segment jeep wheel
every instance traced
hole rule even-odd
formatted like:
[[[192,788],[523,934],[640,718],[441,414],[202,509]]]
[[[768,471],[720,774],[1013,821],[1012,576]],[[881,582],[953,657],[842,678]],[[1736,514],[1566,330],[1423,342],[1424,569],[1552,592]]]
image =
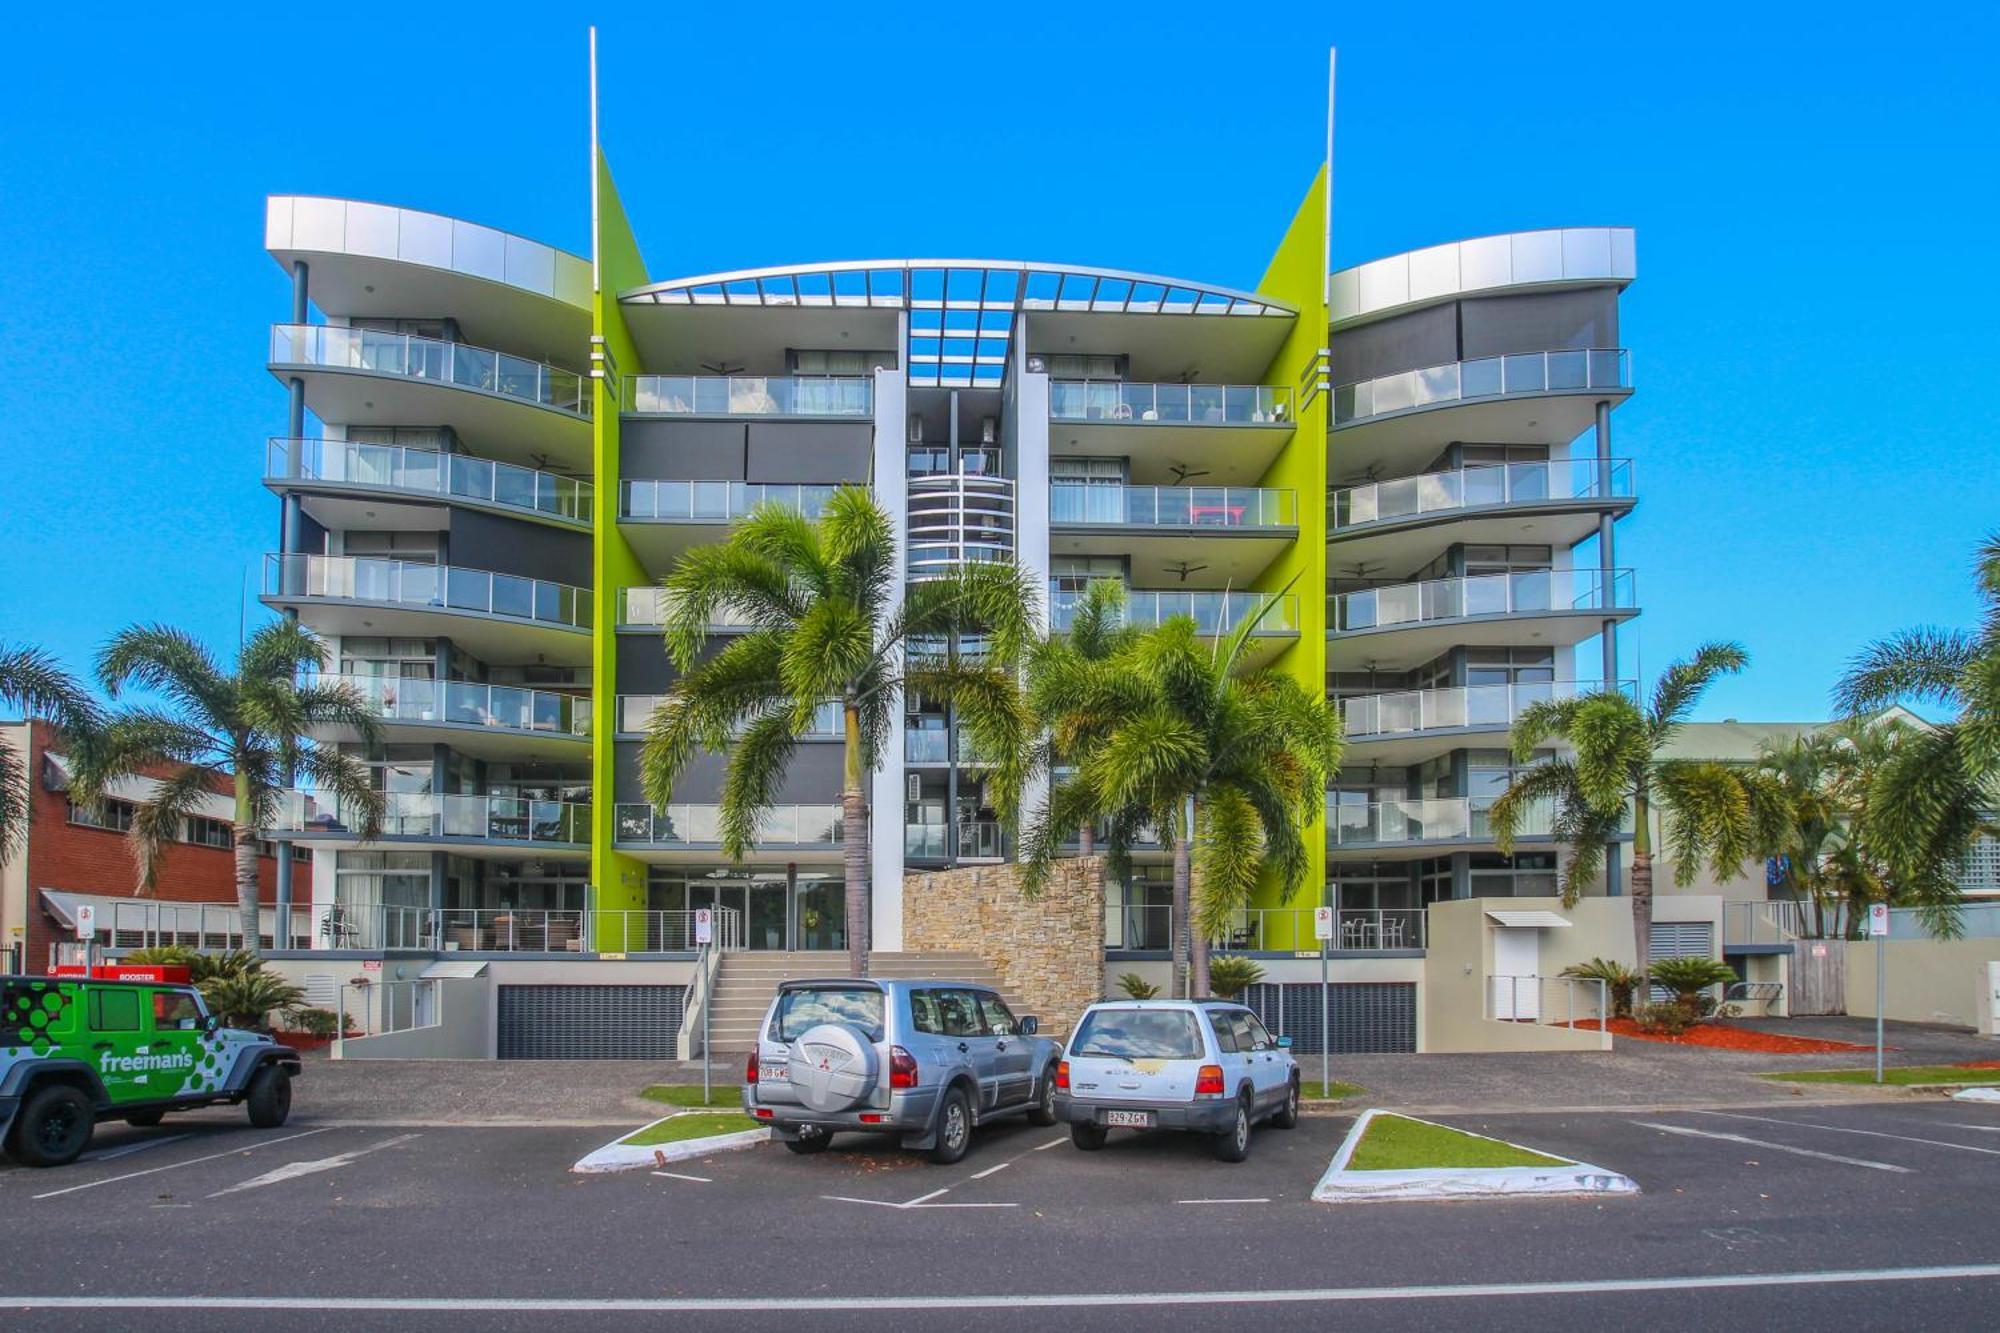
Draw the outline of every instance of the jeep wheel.
[[[1071,1126],[1071,1137],[1073,1145],[1078,1149],[1084,1151],[1095,1151],[1101,1149],[1106,1142],[1107,1132],[1105,1127],[1094,1123],[1074,1122]]]
[[[1296,1127],[1299,1122],[1301,1090],[1299,1081],[1295,1076],[1289,1083],[1285,1102],[1280,1110],[1273,1115],[1270,1123],[1275,1127],[1288,1130]]]
[[[962,1087],[952,1087],[946,1091],[938,1113],[935,1146],[929,1151],[929,1159],[933,1164],[949,1165],[960,1161],[968,1152],[972,1130],[972,1116],[969,1101]]]
[[[1036,1105],[1027,1113],[1028,1123],[1037,1126],[1051,1126],[1057,1123],[1055,1107],[1055,1082],[1056,1066],[1052,1063],[1041,1074],[1039,1096]]]
[[[1248,1097],[1238,1099],[1231,1125],[1214,1138],[1214,1153],[1219,1160],[1231,1163],[1240,1163],[1247,1159],[1251,1128],[1251,1111]]]
[[[90,1143],[94,1125],[94,1109],[88,1097],[76,1088],[60,1084],[45,1087],[29,1096],[18,1115],[13,1133],[12,1152],[21,1162],[32,1167],[50,1167],[68,1164],[76,1159]]]
[[[274,1128],[286,1123],[291,1105],[290,1075],[278,1064],[266,1064],[253,1075],[246,1099],[249,1119],[252,1125],[259,1128]]]
[[[162,1108],[131,1111],[123,1117],[127,1123],[135,1127],[153,1127],[162,1123],[165,1113]]]

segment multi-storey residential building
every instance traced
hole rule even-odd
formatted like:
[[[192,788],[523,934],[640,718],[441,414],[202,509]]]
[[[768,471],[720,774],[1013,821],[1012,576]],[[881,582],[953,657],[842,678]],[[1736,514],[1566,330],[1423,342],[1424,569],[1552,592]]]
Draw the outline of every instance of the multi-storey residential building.
[[[384,743],[367,758],[390,802],[384,834],[363,845],[343,811],[303,791],[289,805],[281,836],[322,848],[311,885],[283,884],[281,895],[314,904],[321,946],[604,960],[684,954],[694,908],[719,908],[729,944],[751,951],[844,948],[838,718],[800,746],[757,851],[741,865],[720,857],[715,816],[725,757],[699,760],[666,810],[648,806],[637,779],[640,733],[674,676],[660,642],[657,586],[678,556],[766,501],[814,512],[838,484],[867,485],[895,522],[906,583],[968,559],[1011,559],[1045,583],[1056,628],[1091,579],[1122,581],[1136,622],[1187,614],[1211,637],[1258,617],[1251,657],[1339,700],[1351,740],[1312,877],[1339,912],[1338,947],[1421,966],[1425,905],[1441,898],[1551,892],[1557,863],[1545,834],[1500,857],[1483,814],[1508,777],[1505,729],[1524,702],[1619,679],[1617,627],[1634,613],[1631,574],[1616,561],[1613,523],[1633,506],[1632,468],[1612,450],[1611,413],[1632,393],[1617,300],[1635,274],[1632,233],[1615,227],[1541,231],[1451,243],[1330,273],[1327,171],[1323,164],[1252,290],[1188,278],[1009,260],[857,260],[668,277],[645,265],[601,152],[592,184],[591,257],[412,209],[299,195],[269,201],[266,244],[292,282],[292,312],[271,331],[270,369],[289,393],[289,421],[269,446],[266,483],[283,498],[280,545],[266,563],[264,601],[325,635],[337,670],[376,706]],[[938,701],[911,697],[873,776],[872,948],[901,948],[905,872],[1012,859],[979,763]],[[1106,946],[1113,959],[1152,960],[1170,939],[1164,854],[1155,852],[1106,904]],[[1277,954],[1311,946],[1310,904],[1272,895],[1219,944]],[[1397,974],[1399,1028],[1415,1043],[1415,981]]]

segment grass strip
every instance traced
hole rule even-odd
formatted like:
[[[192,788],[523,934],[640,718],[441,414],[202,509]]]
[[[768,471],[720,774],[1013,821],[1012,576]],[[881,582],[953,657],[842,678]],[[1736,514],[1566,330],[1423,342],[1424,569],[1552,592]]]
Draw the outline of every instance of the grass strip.
[[[702,1087],[697,1084],[655,1084],[643,1088],[639,1094],[642,1099],[664,1105],[687,1107],[726,1105],[741,1105],[741,1084],[716,1082],[711,1085],[709,1100],[705,1103],[702,1097]]]
[[[1339,1101],[1355,1097],[1367,1092],[1364,1086],[1355,1083],[1338,1080],[1323,1084],[1315,1080],[1303,1082],[1301,1089],[1302,1098],[1310,1099]]]
[[[1373,1119],[1347,1166],[1351,1170],[1411,1170],[1457,1168],[1491,1168],[1570,1165],[1567,1161],[1442,1126],[1392,1115],[1379,1115]]]
[[[677,1115],[646,1127],[618,1142],[633,1146],[653,1146],[719,1136],[762,1127],[761,1123],[747,1116],[728,1114]]]
[[[1885,1085],[1906,1086],[2000,1086],[2000,1069],[1971,1069],[1948,1065],[1886,1067],[1883,1080]],[[1766,1073],[1759,1076],[1769,1080],[1816,1084],[1875,1085],[1875,1071],[1871,1068]]]

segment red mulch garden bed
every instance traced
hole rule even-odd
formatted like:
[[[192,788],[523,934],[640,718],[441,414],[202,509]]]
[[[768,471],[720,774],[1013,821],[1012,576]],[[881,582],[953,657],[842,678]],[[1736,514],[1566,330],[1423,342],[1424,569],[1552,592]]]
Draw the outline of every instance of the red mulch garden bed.
[[[1774,1054],[1817,1054],[1874,1050],[1873,1046],[1836,1041],[1786,1036],[1735,1026],[1725,1022],[1710,1022],[1697,1025],[1679,1036],[1643,1032],[1631,1018],[1611,1019],[1610,1030],[1615,1036],[1662,1043]],[[1600,1020],[1580,1020],[1574,1026],[1585,1029],[1601,1030]]]

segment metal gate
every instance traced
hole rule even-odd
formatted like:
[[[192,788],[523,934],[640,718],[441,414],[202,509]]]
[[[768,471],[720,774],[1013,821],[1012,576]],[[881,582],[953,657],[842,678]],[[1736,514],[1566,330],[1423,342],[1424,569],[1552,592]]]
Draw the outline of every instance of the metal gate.
[[[685,986],[649,985],[499,985],[497,1051],[500,1059],[674,1059],[687,993]]]
[[[1337,983],[1330,986],[1329,1005],[1333,1040],[1332,1053],[1413,1053],[1416,1049],[1416,987],[1414,983]],[[1243,1000],[1274,1034],[1292,1037],[1294,1053],[1321,1053],[1321,986],[1317,983],[1264,983],[1249,987]]]
[[[1788,1010],[1792,1015],[1845,1014],[1844,964],[1846,953],[1844,942],[1838,939],[1799,939],[1794,942],[1789,964]]]

